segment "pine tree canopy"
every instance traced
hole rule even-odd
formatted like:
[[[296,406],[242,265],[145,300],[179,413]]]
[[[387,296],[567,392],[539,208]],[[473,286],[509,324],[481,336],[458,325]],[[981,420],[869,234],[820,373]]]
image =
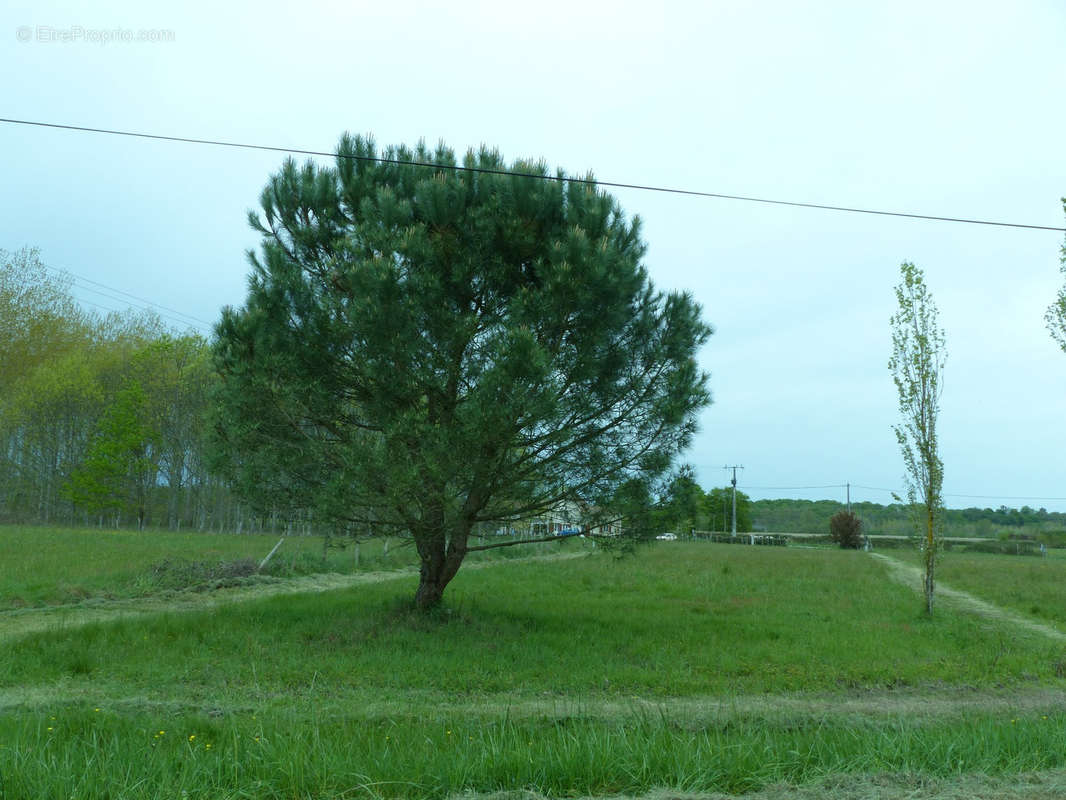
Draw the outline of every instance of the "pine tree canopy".
[[[215,363],[222,377],[213,432],[218,461],[241,491],[264,506],[298,506],[347,530],[397,533],[413,537],[422,565],[419,605],[434,606],[470,548],[468,538],[475,523],[526,518],[569,501],[592,514],[664,476],[696,430],[696,414],[711,401],[695,354],[712,332],[689,294],[658,292],[641,262],[645,252],[637,219],[627,220],[617,201],[591,184],[529,178],[515,173],[549,174],[543,163],[505,163],[496,150],[468,151],[462,165],[491,172],[460,171],[450,149],[391,147],[379,154],[371,138],[343,136],[334,169],[287,160],[266,186],[250,223],[262,236],[260,251],[249,255],[252,267],[245,307],[225,310],[217,329]],[[627,535],[650,535],[634,523]],[[433,168],[393,162],[432,162]]]

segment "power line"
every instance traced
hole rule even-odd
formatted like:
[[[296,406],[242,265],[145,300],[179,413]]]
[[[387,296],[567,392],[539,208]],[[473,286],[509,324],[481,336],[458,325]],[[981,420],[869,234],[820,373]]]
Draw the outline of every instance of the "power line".
[[[842,489],[847,487],[844,483],[837,485],[805,486],[779,486],[775,487],[763,486],[743,486],[744,489],[767,491],[784,491],[801,490],[824,489]]]
[[[175,320],[184,324],[195,323],[211,327],[212,323],[206,321],[172,308],[167,307],[149,300],[77,274],[67,269],[59,268],[48,265],[41,265],[48,269],[60,275],[67,275],[73,278],[147,305],[153,310],[170,312],[184,318],[190,322]],[[87,287],[79,287],[101,294],[103,293]],[[110,298],[117,301],[119,298]]]
[[[975,494],[943,493],[943,497],[949,497],[969,499],[1012,500],[1033,500],[1056,501],[1066,501],[1066,497],[1034,496],[988,495]],[[903,494],[903,490],[896,490],[879,487],[861,486],[856,484],[852,484],[853,487],[870,490],[886,492],[894,494]]]
[[[202,333],[210,333],[213,328],[212,323],[178,310],[159,304],[147,299],[85,277],[69,270],[45,264],[40,264],[46,269],[56,274],[71,279],[71,288],[80,292],[90,292],[111,301],[144,311],[149,311],[171,322],[184,327],[197,329]],[[79,302],[93,306],[103,311],[121,313],[121,309],[105,306],[81,297],[75,297]]]
[[[833,211],[957,223],[1026,229],[1066,232],[1066,228],[1040,225],[921,214],[765,198],[631,183],[522,172],[512,172],[507,170],[453,165],[356,155],[306,149],[156,134],[6,118],[0,118],[2,123],[166,141],[315,156],[430,168],[438,170],[446,169],[458,172],[504,175],[549,181],[553,181],[728,200]]]
[[[162,313],[151,305],[141,306],[135,306],[127,300],[87,286],[82,286],[75,283],[72,288],[82,292],[86,291],[91,292],[111,301],[119,303],[125,303],[129,307],[135,307],[139,309],[149,311],[176,324],[205,331],[204,327],[200,324],[176,317],[169,314]],[[100,308],[104,307],[83,298],[77,298],[80,302],[91,303]],[[105,310],[116,311],[121,311],[113,308]],[[210,330],[209,326],[206,330]]]
[[[103,305],[97,302],[83,298],[74,296],[76,301],[81,304],[91,306],[109,314],[121,314],[124,309]],[[114,300],[118,303],[123,301],[108,297],[108,299]],[[132,304],[126,308],[133,308]],[[75,287],[81,289],[86,287]]]
[[[992,496],[988,495],[955,494],[945,493],[945,497],[967,498],[974,499],[1011,500],[1033,500],[1056,501],[1066,501],[1066,497],[1017,496],[997,495]]]
[[[93,301],[82,298],[74,298],[80,303],[92,306],[107,313],[121,313],[121,309],[105,306]]]

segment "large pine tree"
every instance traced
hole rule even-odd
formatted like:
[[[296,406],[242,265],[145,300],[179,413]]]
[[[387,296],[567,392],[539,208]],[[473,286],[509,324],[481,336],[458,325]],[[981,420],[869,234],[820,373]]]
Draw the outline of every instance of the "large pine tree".
[[[550,175],[542,163],[505,163],[496,151],[468,152],[460,170],[451,150],[395,147],[378,154],[372,140],[343,136],[334,169],[287,161],[261,193],[262,214],[250,214],[250,223],[263,237],[259,254],[250,254],[252,269],[246,306],[223,311],[214,358],[222,377],[214,432],[218,459],[243,493],[263,504],[310,508],[319,520],[413,537],[422,564],[416,603],[434,607],[471,548],[467,543],[474,524],[533,516],[568,500],[588,510],[607,508],[611,498],[635,496],[666,472],[694,433],[697,412],[708,403],[707,378],[696,366],[696,351],[712,332],[689,294],[656,292],[645,271],[638,219],[628,221],[615,200],[589,183]],[[629,535],[652,534],[633,523]]]

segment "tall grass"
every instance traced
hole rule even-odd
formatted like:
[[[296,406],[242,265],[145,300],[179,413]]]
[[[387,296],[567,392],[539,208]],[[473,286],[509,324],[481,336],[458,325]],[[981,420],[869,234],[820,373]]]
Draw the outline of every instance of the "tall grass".
[[[164,717],[147,709],[134,716],[80,705],[0,718],[0,761],[4,766],[7,797],[144,798],[445,797],[458,792],[527,789],[558,796],[640,793],[659,786],[684,791],[750,791],[777,781],[804,783],[830,774],[896,772],[949,776],[967,773],[1000,774],[1066,767],[1066,717],[1059,713],[1007,717],[979,716],[909,725],[905,720],[880,720],[857,726],[830,717],[797,719],[784,726],[753,719],[688,728],[654,716],[623,717],[612,721],[500,718],[471,721],[427,713],[417,718],[373,720],[336,716],[318,719],[263,718],[250,714],[220,719],[193,715]]]
[[[881,563],[853,552],[671,544],[624,561],[601,557],[542,563],[516,563],[460,573],[449,589],[447,607],[430,619],[410,609],[416,576],[320,594],[272,598],[203,612],[165,615],[55,630],[49,634],[14,640],[0,651],[0,687],[33,683],[90,681],[95,687],[113,684],[140,691],[165,686],[250,694],[254,674],[256,691],[287,694],[315,685],[319,691],[377,696],[414,691],[447,694],[467,692],[607,696],[628,693],[669,696],[741,692],[826,691],[850,687],[957,684],[993,686],[1055,677],[1063,648],[1038,636],[1024,636],[1001,623],[961,613],[919,616],[912,591],[888,579]]]
[[[143,532],[13,526],[0,526],[0,610],[72,603],[93,597],[120,598],[139,596],[163,590],[210,583],[224,565],[244,562],[256,567],[278,542],[278,536],[154,531]],[[273,576],[329,572],[346,574],[360,571],[409,568],[415,565],[418,557],[405,539],[376,539],[358,545],[343,539],[332,539],[329,548],[321,537],[288,536],[264,571]],[[568,541],[515,547],[478,554],[471,561],[509,558],[579,549],[585,543]]]
[[[1058,626],[1061,631],[1066,632],[1066,561],[1057,551],[1050,551],[1053,556],[1044,558],[982,553],[946,553],[941,557],[937,567],[939,579],[953,588],[965,591],[983,600]]]
[[[321,594],[266,599],[208,611],[162,614],[8,639],[0,649],[0,766],[7,798],[268,797],[444,797],[457,792],[529,789],[558,796],[643,792],[659,785],[685,791],[747,791],[777,781],[808,782],[831,774],[903,771],[945,776],[974,772],[1002,774],[1066,767],[1066,705],[1056,694],[1013,713],[909,714],[888,703],[884,710],[858,715],[838,708],[833,697],[906,691],[936,695],[946,687],[1064,687],[1055,670],[1063,654],[1053,642],[945,607],[931,620],[921,616],[912,591],[890,579],[882,563],[857,552],[664,543],[622,561],[605,554],[548,563],[513,563],[459,573],[439,614],[426,616],[411,609],[414,575]],[[812,698],[811,711],[754,711],[733,697],[775,693]]]

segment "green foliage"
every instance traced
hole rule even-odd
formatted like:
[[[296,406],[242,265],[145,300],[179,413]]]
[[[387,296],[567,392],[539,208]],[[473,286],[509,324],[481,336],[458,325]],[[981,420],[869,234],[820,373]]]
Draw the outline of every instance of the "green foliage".
[[[692,530],[719,532],[728,532],[732,531],[733,487],[717,488],[705,492],[696,481],[691,467],[685,464],[667,484],[659,499],[654,514],[654,529],[658,531],[673,531],[684,534]],[[752,502],[744,492],[737,490],[736,496],[737,532],[748,532],[752,531]]]
[[[1026,506],[1016,509],[1001,506],[995,509],[985,508],[944,509],[944,535],[950,537],[991,537],[999,530],[1006,528],[1035,533],[1061,531],[1066,523],[1066,512],[1051,512]],[[822,533],[827,531],[831,517],[842,509],[843,503],[834,500],[764,499],[751,502],[751,511],[756,529],[768,531],[800,533]],[[852,503],[852,509],[859,515],[868,534],[905,536],[913,532],[913,511],[905,504],[885,505],[862,501]]]
[[[82,311],[70,293],[70,279],[43,264],[35,250],[0,254],[0,521],[88,522],[90,514],[109,517],[114,524],[135,518],[139,527],[154,518],[170,527],[208,524],[210,512],[220,516],[231,508],[224,489],[205,470],[202,441],[206,401],[213,376],[206,343],[200,336],[171,334],[153,314],[115,313],[102,317]],[[142,393],[138,399],[131,398],[130,391]]]
[[[88,332],[87,318],[70,295],[70,278],[51,271],[41,262],[38,249],[24,248],[15,252],[0,250],[0,399],[5,388],[13,386],[42,362],[69,352],[83,343]]]
[[[858,549],[862,547],[864,540],[861,520],[856,514],[846,511],[840,511],[830,519],[829,527],[831,540],[843,549]]]
[[[1042,531],[1038,534],[1037,539],[1048,547],[1055,548],[1066,548],[1066,529],[1047,529]]]
[[[50,271],[40,260],[38,252],[27,248],[14,253],[0,250],[0,521],[11,506],[30,506],[51,510],[58,498],[58,486],[70,467],[71,451],[76,453],[84,437],[84,429],[70,421],[84,406],[85,399],[84,366],[73,354],[86,346],[90,334],[88,321],[69,294],[70,279]]]
[[[732,503],[733,491],[732,487],[713,488],[706,494],[704,507],[706,518],[706,530],[728,532],[732,530],[732,522],[733,508]],[[753,528],[753,505],[748,495],[737,489],[736,494],[736,531],[741,532],[751,532]]]
[[[638,220],[628,221],[615,200],[589,184],[533,179],[512,173],[549,174],[543,163],[507,162],[494,150],[469,151],[462,163],[483,173],[455,171],[456,155],[445,147],[388,148],[381,163],[372,140],[343,136],[335,170],[287,161],[261,194],[262,213],[249,218],[262,237],[244,308],[224,310],[214,353],[221,380],[212,430],[218,466],[253,503],[307,509],[339,526],[411,534],[425,567],[419,597],[434,605],[464,559],[472,525],[542,513],[567,500],[609,514],[611,499],[629,482],[653,485],[691,440],[698,412],[710,399],[694,354],[711,332],[689,294],[656,292],[645,271]],[[433,162],[432,169],[394,162]]]
[[[1056,299],[1049,307],[1046,313],[1045,319],[1048,329],[1056,343],[1066,352],[1066,284],[1060,290]],[[1061,267],[1064,277],[1066,277],[1066,244],[1061,248]],[[1063,201],[1064,211],[1066,211],[1066,197]]]
[[[704,514],[706,498],[702,489],[696,481],[692,468],[686,464],[669,483],[659,504],[658,517],[659,521],[658,528],[685,533],[694,528],[700,528]]]
[[[104,412],[84,462],[73,473],[64,491],[75,505],[84,507],[93,513],[132,511],[137,515],[139,527],[143,528],[148,493],[156,478],[158,466],[153,457],[158,435],[150,426],[147,417],[147,399],[139,383],[131,382],[117,394],[114,401]]]
[[[937,431],[942,377],[946,355],[944,331],[938,325],[938,311],[926,287],[922,270],[905,261],[901,266],[901,282],[896,288],[898,311],[891,319],[893,351],[888,365],[898,392],[899,409],[902,422],[893,428],[905,462],[908,500],[911,506],[922,511],[915,519],[915,531],[920,537],[925,567],[924,587],[926,611],[932,613],[935,583],[934,571],[937,543],[942,532],[943,518],[943,464],[940,457]]]

